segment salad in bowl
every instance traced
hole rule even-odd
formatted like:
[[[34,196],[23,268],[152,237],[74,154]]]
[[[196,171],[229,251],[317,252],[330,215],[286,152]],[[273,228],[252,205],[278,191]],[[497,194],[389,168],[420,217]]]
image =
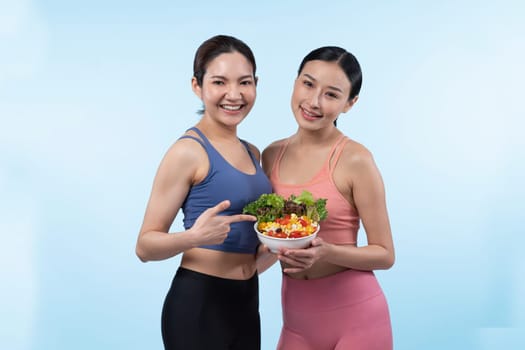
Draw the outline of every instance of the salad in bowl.
[[[310,245],[310,243],[316,236],[320,228],[319,222],[327,217],[326,203],[326,199],[315,199],[311,193],[305,190],[298,196],[292,195],[286,198],[274,193],[270,194],[263,194],[256,200],[246,205],[243,210],[243,213],[253,215],[257,217],[257,222],[253,225],[260,241],[268,247],[272,252],[276,252],[281,248],[304,248]]]

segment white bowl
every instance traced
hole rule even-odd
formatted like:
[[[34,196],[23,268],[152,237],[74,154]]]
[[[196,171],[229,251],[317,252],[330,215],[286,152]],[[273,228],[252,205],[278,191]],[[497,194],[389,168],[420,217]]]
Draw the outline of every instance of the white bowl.
[[[304,237],[296,238],[281,238],[273,237],[265,235],[258,231],[257,227],[258,223],[257,222],[254,224],[254,228],[260,241],[269,248],[271,252],[277,253],[280,248],[294,249],[298,249],[305,248],[309,246],[311,241],[316,237],[320,229],[319,223],[316,231],[309,235]]]

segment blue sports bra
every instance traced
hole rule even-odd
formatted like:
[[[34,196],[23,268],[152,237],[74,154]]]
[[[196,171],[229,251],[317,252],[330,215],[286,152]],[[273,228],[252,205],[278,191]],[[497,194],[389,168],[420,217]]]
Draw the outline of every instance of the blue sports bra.
[[[226,199],[231,202],[231,206],[220,214],[227,215],[241,214],[245,205],[257,199],[262,193],[272,193],[271,184],[258,162],[251,152],[247,143],[241,140],[248,152],[256,169],[255,174],[251,175],[242,172],[235,168],[223,158],[199,129],[193,127],[187,130],[194,130],[202,139],[189,135],[180,137],[193,139],[203,146],[208,156],[210,165],[208,173],[203,181],[191,187],[182,207],[184,217],[183,221],[185,229],[191,228],[201,213]],[[199,248],[204,248],[229,252],[247,253],[251,254],[255,253],[259,242],[251,221],[231,223],[231,230],[223,243],[216,245],[204,245]]]

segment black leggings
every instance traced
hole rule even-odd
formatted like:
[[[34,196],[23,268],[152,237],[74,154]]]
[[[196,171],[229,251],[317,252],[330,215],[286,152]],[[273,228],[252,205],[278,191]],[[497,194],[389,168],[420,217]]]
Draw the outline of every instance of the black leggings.
[[[231,280],[208,275],[179,267],[165,300],[162,312],[162,333],[165,350],[260,350],[260,328],[258,282],[257,273],[248,280]]]

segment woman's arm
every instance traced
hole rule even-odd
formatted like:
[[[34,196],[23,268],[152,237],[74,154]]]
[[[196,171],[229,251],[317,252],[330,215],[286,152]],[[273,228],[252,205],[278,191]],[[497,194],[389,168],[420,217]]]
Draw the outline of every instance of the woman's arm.
[[[155,177],[150,197],[136,245],[136,253],[141,261],[160,260],[169,258],[194,247],[206,244],[219,244],[223,242],[230,230],[230,223],[244,220],[253,221],[254,217],[247,215],[219,216],[218,214],[229,207],[229,201],[224,201],[202,213],[190,229],[176,234],[169,234],[168,231],[182,205],[191,186],[204,178],[208,168],[201,165],[207,163],[207,157],[204,151],[194,141],[186,140],[179,140],[169,150],[162,161]]]
[[[371,153],[362,147],[359,152],[355,152],[350,159],[352,171],[351,184],[353,200],[361,219],[367,238],[368,245],[360,247],[329,246],[326,253],[326,261],[336,264],[362,270],[388,269],[394,264],[395,256],[391,230],[386,204],[384,183]]]
[[[198,153],[187,140],[178,140],[168,151],[162,160],[156,174],[140,231],[136,247],[136,253],[141,261],[160,260],[166,259],[176,255],[181,252],[197,245],[192,236],[186,232],[175,235],[169,235],[168,231],[180,208],[198,170],[196,163],[191,159],[192,155],[198,157]],[[189,162],[184,166],[184,161]]]
[[[258,273],[260,274],[269,269],[272,265],[278,261],[277,256],[277,255],[271,252],[268,248],[268,247],[261,243],[258,247],[256,255],[256,264]]]

